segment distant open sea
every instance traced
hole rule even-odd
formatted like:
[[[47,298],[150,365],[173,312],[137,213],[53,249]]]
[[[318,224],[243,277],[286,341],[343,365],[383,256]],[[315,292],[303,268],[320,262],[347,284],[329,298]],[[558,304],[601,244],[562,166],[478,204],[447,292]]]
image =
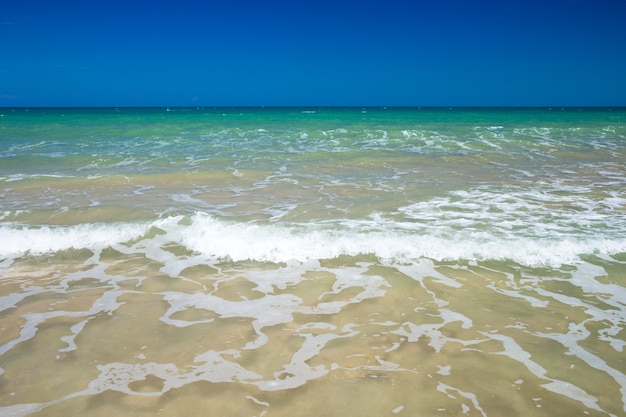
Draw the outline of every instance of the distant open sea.
[[[494,416],[625,416],[626,408],[626,108],[314,108],[0,108],[0,416]]]

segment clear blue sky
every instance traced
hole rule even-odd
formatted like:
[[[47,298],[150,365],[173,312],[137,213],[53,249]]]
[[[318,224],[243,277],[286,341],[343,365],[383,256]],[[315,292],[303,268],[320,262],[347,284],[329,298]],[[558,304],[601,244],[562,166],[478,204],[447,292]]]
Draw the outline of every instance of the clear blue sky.
[[[186,106],[281,105],[550,106],[626,106],[626,0],[433,1],[385,0],[349,2],[338,0],[268,1],[149,1],[119,0],[47,1],[9,1],[0,10],[0,106]]]

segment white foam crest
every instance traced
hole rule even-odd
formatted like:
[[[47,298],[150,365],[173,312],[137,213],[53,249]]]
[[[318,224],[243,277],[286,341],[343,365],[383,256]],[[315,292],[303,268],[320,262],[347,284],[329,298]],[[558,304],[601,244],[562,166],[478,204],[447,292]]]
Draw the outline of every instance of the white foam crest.
[[[345,255],[349,256],[372,255],[382,260],[410,262],[425,258],[441,261],[448,260],[509,260],[529,266],[556,266],[580,262],[580,255],[589,254],[600,256],[626,252],[626,238],[606,236],[601,232],[580,236],[554,233],[553,225],[546,225],[546,233],[528,233],[529,224],[522,229],[512,219],[507,227],[482,230],[473,226],[474,219],[462,218],[439,222],[434,217],[425,222],[388,220],[381,217],[371,220],[344,220],[304,223],[273,223],[237,222],[222,220],[208,214],[199,212],[190,217],[178,216],[166,218],[149,223],[84,224],[69,226],[45,226],[37,227],[7,224],[0,226],[0,261],[26,255],[38,255],[72,249],[98,250],[144,237],[138,250],[145,251],[170,243],[180,244],[195,252],[200,258],[216,260],[275,262],[280,263],[330,259]],[[152,226],[164,232],[157,236],[146,235]]]
[[[557,266],[568,263],[578,263],[580,254],[614,254],[626,251],[626,239],[612,240],[599,237],[594,239],[503,237],[472,231],[460,231],[450,237],[428,234],[428,229],[420,230],[401,229],[395,222],[376,223],[361,221],[339,222],[323,224],[268,224],[227,222],[203,213],[198,213],[191,218],[192,225],[170,224],[171,229],[168,233],[176,236],[184,246],[207,257],[229,259],[233,261],[250,260],[268,262],[306,261],[313,259],[331,259],[340,256],[374,255],[381,259],[403,262],[426,258],[439,261],[456,259],[475,260],[512,260],[521,264],[534,266],[543,265]]]
[[[33,227],[10,225],[0,226],[0,258],[9,258],[21,256],[26,254],[38,255],[72,249],[79,249],[86,248],[96,250],[136,238],[146,233],[151,225],[147,224],[130,224],[126,223],[110,224],[100,224],[91,223],[69,226],[51,226]]]

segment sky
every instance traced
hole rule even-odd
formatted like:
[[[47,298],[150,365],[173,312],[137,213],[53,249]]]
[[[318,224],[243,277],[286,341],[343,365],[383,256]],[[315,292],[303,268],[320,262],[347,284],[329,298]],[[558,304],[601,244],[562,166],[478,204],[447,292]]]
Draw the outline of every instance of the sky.
[[[626,106],[626,0],[528,0],[524,1],[418,0],[306,1],[252,0],[192,1],[131,0],[53,1],[11,1],[0,8],[0,107],[167,106]]]

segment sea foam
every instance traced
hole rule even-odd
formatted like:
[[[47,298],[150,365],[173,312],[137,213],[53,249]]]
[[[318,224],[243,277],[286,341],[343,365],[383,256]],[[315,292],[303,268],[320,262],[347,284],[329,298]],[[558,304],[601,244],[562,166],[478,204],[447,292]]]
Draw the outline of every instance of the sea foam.
[[[455,235],[446,237],[406,230],[398,229],[393,222],[388,223],[355,221],[320,224],[268,224],[228,222],[203,213],[198,213],[191,217],[191,224],[180,231],[180,224],[169,225],[171,234],[178,228],[179,243],[191,250],[209,257],[226,258],[235,261],[249,260],[275,262],[302,261],[313,259],[330,259],[342,256],[374,255],[378,258],[400,262],[409,262],[422,258],[428,258],[440,261],[457,259],[474,260],[510,260],[527,265],[557,265],[579,262],[581,254],[597,254],[610,255],[626,251],[626,239],[606,239],[601,237],[578,239],[538,238],[483,235],[460,231]]]
[[[72,249],[94,249],[105,248],[109,246],[136,238],[147,232],[149,225],[137,224],[119,223],[115,224],[84,224],[69,226],[48,226],[34,227],[6,225],[0,226],[0,239],[3,243],[0,247],[0,258],[16,257],[26,255],[38,255]]]
[[[224,260],[234,261],[283,262],[331,259],[343,256],[371,255],[381,259],[404,263],[426,258],[438,261],[455,260],[511,260],[520,264],[532,266],[554,266],[580,262],[580,255],[612,255],[626,252],[626,239],[601,237],[560,237],[501,235],[465,230],[443,234],[435,228],[433,234],[423,230],[407,229],[397,222],[380,219],[373,221],[347,221],[307,223],[267,223],[227,221],[201,212],[188,216],[172,216],[149,223],[82,224],[78,225],[33,227],[5,225],[0,227],[0,259],[57,252],[72,249],[87,249],[94,250],[122,245],[132,240],[140,239],[142,251],[172,243],[180,245],[212,262]],[[156,237],[150,230],[159,230]]]

